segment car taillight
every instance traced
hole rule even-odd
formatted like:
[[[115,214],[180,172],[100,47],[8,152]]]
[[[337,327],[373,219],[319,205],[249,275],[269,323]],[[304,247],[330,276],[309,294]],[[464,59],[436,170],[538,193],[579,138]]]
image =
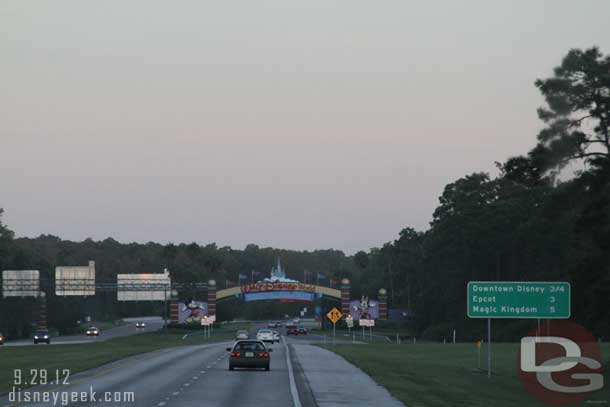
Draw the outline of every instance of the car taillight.
[[[259,355],[257,356],[262,357],[269,357],[269,353],[259,353]]]
[[[231,357],[239,357],[240,355],[240,353],[238,352],[232,352],[231,355]]]

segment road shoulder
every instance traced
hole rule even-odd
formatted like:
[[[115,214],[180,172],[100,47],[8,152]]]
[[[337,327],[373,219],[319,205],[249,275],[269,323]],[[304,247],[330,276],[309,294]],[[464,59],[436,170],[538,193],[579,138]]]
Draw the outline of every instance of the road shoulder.
[[[299,369],[304,373],[304,381],[312,394],[316,406],[321,407],[349,406],[358,407],[380,406],[387,407],[405,407],[402,403],[392,396],[389,392],[361,370],[333,352],[313,345],[299,344],[291,344],[292,353],[298,361]],[[303,394],[308,394],[306,389]]]
[[[299,395],[301,404],[308,407],[319,407],[315,399],[311,386],[309,382],[302,366],[299,359],[296,354],[296,351],[293,344],[287,344],[286,346],[290,348],[290,356],[293,368],[297,390]]]

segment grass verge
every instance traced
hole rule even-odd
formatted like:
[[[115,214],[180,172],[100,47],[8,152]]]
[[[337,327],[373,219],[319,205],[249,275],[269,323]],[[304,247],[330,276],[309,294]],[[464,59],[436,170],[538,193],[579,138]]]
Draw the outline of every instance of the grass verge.
[[[347,345],[321,345],[325,348],[335,352],[364,371],[406,405],[410,407],[486,407],[490,406],[501,407],[525,407],[542,405],[525,392],[517,376],[517,363],[516,359],[518,344],[493,344],[493,374],[491,380],[486,377],[485,348],[481,349],[481,362],[483,370],[477,368],[477,348],[472,344],[457,344],[453,345],[431,344],[404,345],[386,344]],[[605,377],[606,387],[589,397],[590,402],[582,402],[582,406],[589,406],[593,403],[608,403],[608,392],[609,374],[606,368]],[[608,366],[609,353],[608,344],[602,344],[605,365]]]
[[[8,347],[0,347],[0,395],[9,391],[13,387],[15,370],[20,370],[23,379],[30,380],[30,369],[45,370],[50,378],[55,376],[56,370],[69,369],[71,374],[86,370],[130,356],[166,348],[226,341],[233,339],[236,329],[242,329],[241,325],[227,325],[215,329],[210,339],[204,338],[202,332],[177,329],[170,330],[166,333],[158,332],[141,334],[113,339],[107,341],[68,345],[47,345]],[[189,335],[183,340],[185,334]]]

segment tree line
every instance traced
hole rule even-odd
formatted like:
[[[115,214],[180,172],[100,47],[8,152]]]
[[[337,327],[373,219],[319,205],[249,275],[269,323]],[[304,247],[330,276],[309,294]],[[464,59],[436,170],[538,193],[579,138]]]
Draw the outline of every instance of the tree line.
[[[390,307],[409,309],[413,314],[413,333],[437,340],[457,328],[463,339],[477,338],[482,330],[481,322],[466,318],[466,283],[472,280],[547,281],[569,281],[572,286],[572,316],[600,337],[610,337],[609,301],[610,284],[610,56],[603,55],[596,47],[584,50],[575,49],[568,52],[552,76],[535,82],[546,103],[537,111],[544,124],[531,151],[495,164],[499,170],[496,177],[482,171],[466,175],[445,186],[428,229],[422,232],[406,226],[394,241],[350,256],[338,250],[299,251],[264,248],[251,244],[243,250],[199,244],[120,243],[114,240],[71,242],[50,235],[15,239],[12,231],[0,223],[0,269],[39,269],[43,278],[50,279],[56,265],[85,265],[88,260],[95,260],[98,280],[115,281],[116,274],[160,272],[168,267],[175,282],[217,280],[219,287],[240,282],[240,276],[266,276],[279,255],[290,278],[302,280],[319,272],[326,278],[320,281],[326,285],[345,277],[352,281],[352,296],[368,295],[374,297],[381,286],[387,289]],[[87,300],[50,298],[50,320],[58,326],[69,325],[78,312],[104,313],[100,318],[116,317],[133,311],[133,307],[118,303],[108,294]],[[0,330],[23,336],[28,328],[22,324],[25,300],[1,299]],[[500,323],[499,339],[512,339],[528,327],[529,321],[505,321]],[[243,307],[233,301],[218,308],[228,318],[243,314]],[[138,311],[158,312],[159,304],[141,304]],[[574,172],[572,163],[576,163],[583,168]],[[196,298],[200,293],[188,293]]]

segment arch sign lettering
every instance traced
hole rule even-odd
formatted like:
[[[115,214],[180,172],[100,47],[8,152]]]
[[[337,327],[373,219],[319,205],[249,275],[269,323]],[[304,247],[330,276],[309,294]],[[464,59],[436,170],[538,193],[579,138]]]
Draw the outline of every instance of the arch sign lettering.
[[[272,283],[259,283],[244,285],[241,286],[241,291],[243,295],[244,301],[270,300],[275,299],[301,301],[313,301],[316,296],[315,285],[300,283],[278,282],[274,282]]]
[[[341,294],[339,290],[327,287],[297,282],[258,282],[260,283],[248,284],[217,291],[216,298],[219,299],[232,296],[240,298],[247,302],[262,300],[273,300],[304,301],[311,302],[322,296],[327,296],[341,299]]]

